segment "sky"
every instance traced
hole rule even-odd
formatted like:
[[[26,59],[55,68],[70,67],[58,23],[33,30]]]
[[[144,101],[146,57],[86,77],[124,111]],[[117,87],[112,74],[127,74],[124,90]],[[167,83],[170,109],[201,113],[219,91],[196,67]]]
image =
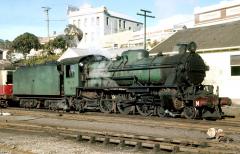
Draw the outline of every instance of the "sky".
[[[150,15],[157,17],[153,19],[147,19],[148,26],[155,26],[163,24],[171,23],[173,21],[178,22],[186,22],[193,19],[193,13],[195,7],[203,7],[217,4],[221,2],[221,0],[1,0],[0,11],[0,39],[12,41],[18,36],[26,32],[28,32],[41,37],[47,36],[47,30],[46,15],[45,15],[42,7],[50,7],[49,13],[50,23],[50,34],[51,36],[55,30],[57,34],[61,34],[68,23],[67,14],[67,9],[68,5],[71,5],[79,7],[85,4],[89,4],[95,7],[102,6],[102,5],[106,6],[109,10],[125,14],[134,18],[143,23],[143,16],[137,16],[136,13],[141,9],[151,10],[153,12]]]

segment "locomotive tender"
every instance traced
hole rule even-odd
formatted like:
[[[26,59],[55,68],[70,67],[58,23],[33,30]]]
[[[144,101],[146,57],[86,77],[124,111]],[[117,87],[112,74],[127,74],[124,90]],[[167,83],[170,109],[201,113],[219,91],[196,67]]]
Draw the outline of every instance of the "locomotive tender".
[[[58,63],[20,67],[14,72],[13,79],[14,88],[12,93],[19,99],[21,107],[30,107],[28,108],[41,107],[56,110],[61,109],[83,111],[87,109],[100,109],[100,111],[105,113],[118,112],[122,114],[128,114],[137,112],[142,115],[147,116],[155,114],[162,117],[167,116],[175,116],[182,115],[189,119],[202,118],[220,118],[224,115],[221,109],[221,105],[230,105],[232,101],[228,98],[221,98],[214,94],[212,85],[201,85],[204,79],[208,68],[201,57],[196,52],[196,44],[192,41],[191,43],[179,44],[179,53],[174,55],[167,56],[160,53],[152,58],[146,50],[129,50],[124,52],[114,60],[110,60],[101,55],[84,55],[80,57],[65,59]]]

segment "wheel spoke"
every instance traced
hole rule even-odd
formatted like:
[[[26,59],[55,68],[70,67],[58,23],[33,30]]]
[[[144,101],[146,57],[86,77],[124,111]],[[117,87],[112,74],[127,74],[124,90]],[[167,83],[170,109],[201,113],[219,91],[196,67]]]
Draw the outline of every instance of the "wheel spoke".
[[[157,115],[160,117],[165,117],[166,116],[165,109],[161,106],[157,106],[156,111],[157,111]]]
[[[132,111],[132,107],[134,107],[130,104],[129,104],[126,102],[122,100],[119,100],[117,103],[117,107],[120,113],[123,114],[127,115],[128,114]]]
[[[113,102],[111,98],[107,97],[102,99],[101,99],[99,103],[99,105],[101,112],[107,113],[111,113],[113,109]]]
[[[149,104],[140,104],[136,106],[138,113],[144,116],[148,116],[152,115],[154,110],[154,106],[153,106]]]

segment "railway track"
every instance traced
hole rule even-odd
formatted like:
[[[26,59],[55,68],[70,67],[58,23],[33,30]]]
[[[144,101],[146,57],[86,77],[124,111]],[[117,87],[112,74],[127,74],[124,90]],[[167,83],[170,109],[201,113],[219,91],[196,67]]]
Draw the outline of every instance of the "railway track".
[[[104,145],[113,144],[117,145],[121,147],[128,146],[134,147],[137,150],[144,148],[153,150],[153,152],[158,152],[162,151],[178,153],[176,152],[202,153],[236,153],[236,150],[238,150],[238,144],[232,144],[226,148],[226,145],[221,144],[221,145],[212,142],[208,142],[178,138],[171,139],[169,138],[163,138],[150,136],[138,135],[126,134],[114,132],[102,132],[87,130],[81,130],[65,128],[61,127],[41,126],[34,125],[18,124],[10,124],[4,125],[0,124],[0,129],[6,129],[16,131],[24,131],[24,132],[28,131],[32,133],[48,133],[52,135],[56,135],[64,137],[66,139],[73,139],[79,142],[99,143],[103,143]],[[31,152],[26,152],[29,153]]]
[[[0,122],[0,128],[5,129],[36,132],[36,133],[41,132],[50,133],[83,142],[113,144],[120,146],[130,146],[139,149],[144,148],[151,149],[155,152],[163,150],[170,152],[180,152],[213,153],[234,153],[240,150],[238,146],[240,141],[229,144],[224,143],[220,143],[215,140],[198,139],[178,137],[165,137],[150,135],[145,135],[129,132],[107,131],[109,130],[79,129],[61,126],[39,125],[29,123],[31,120],[25,120],[18,122]],[[208,128],[213,127],[218,128],[222,128],[227,135],[240,135],[239,119],[227,119],[216,121],[193,120],[151,117],[145,117],[133,115],[128,116],[124,115],[107,114],[99,113],[93,113],[76,114],[61,112],[50,112],[39,110],[30,110],[11,108],[9,108],[4,110],[4,112],[9,112],[16,116],[33,116],[37,119],[45,118],[65,120],[66,121],[70,120],[79,121],[85,121],[103,123],[107,123],[127,125],[142,127],[157,128],[164,128],[169,129],[174,128],[189,131],[193,131],[206,132]]]

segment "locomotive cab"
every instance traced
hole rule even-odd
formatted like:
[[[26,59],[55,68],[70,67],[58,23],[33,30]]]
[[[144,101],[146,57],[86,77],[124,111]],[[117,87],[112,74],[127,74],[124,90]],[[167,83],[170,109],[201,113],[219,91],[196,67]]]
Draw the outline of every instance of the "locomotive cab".
[[[82,86],[82,81],[78,79],[80,79],[80,74],[81,68],[79,64],[79,57],[75,58],[71,58],[62,60],[61,62],[63,65],[64,73],[63,77],[64,85],[64,95],[67,96],[74,96],[76,93],[76,87],[81,86]]]
[[[88,85],[89,72],[91,71],[91,64],[98,61],[104,60],[108,59],[106,57],[99,55],[87,55],[83,56],[72,58],[62,60],[61,62],[64,66],[64,94],[67,96],[75,96],[76,94],[76,88],[79,87],[83,87]]]

